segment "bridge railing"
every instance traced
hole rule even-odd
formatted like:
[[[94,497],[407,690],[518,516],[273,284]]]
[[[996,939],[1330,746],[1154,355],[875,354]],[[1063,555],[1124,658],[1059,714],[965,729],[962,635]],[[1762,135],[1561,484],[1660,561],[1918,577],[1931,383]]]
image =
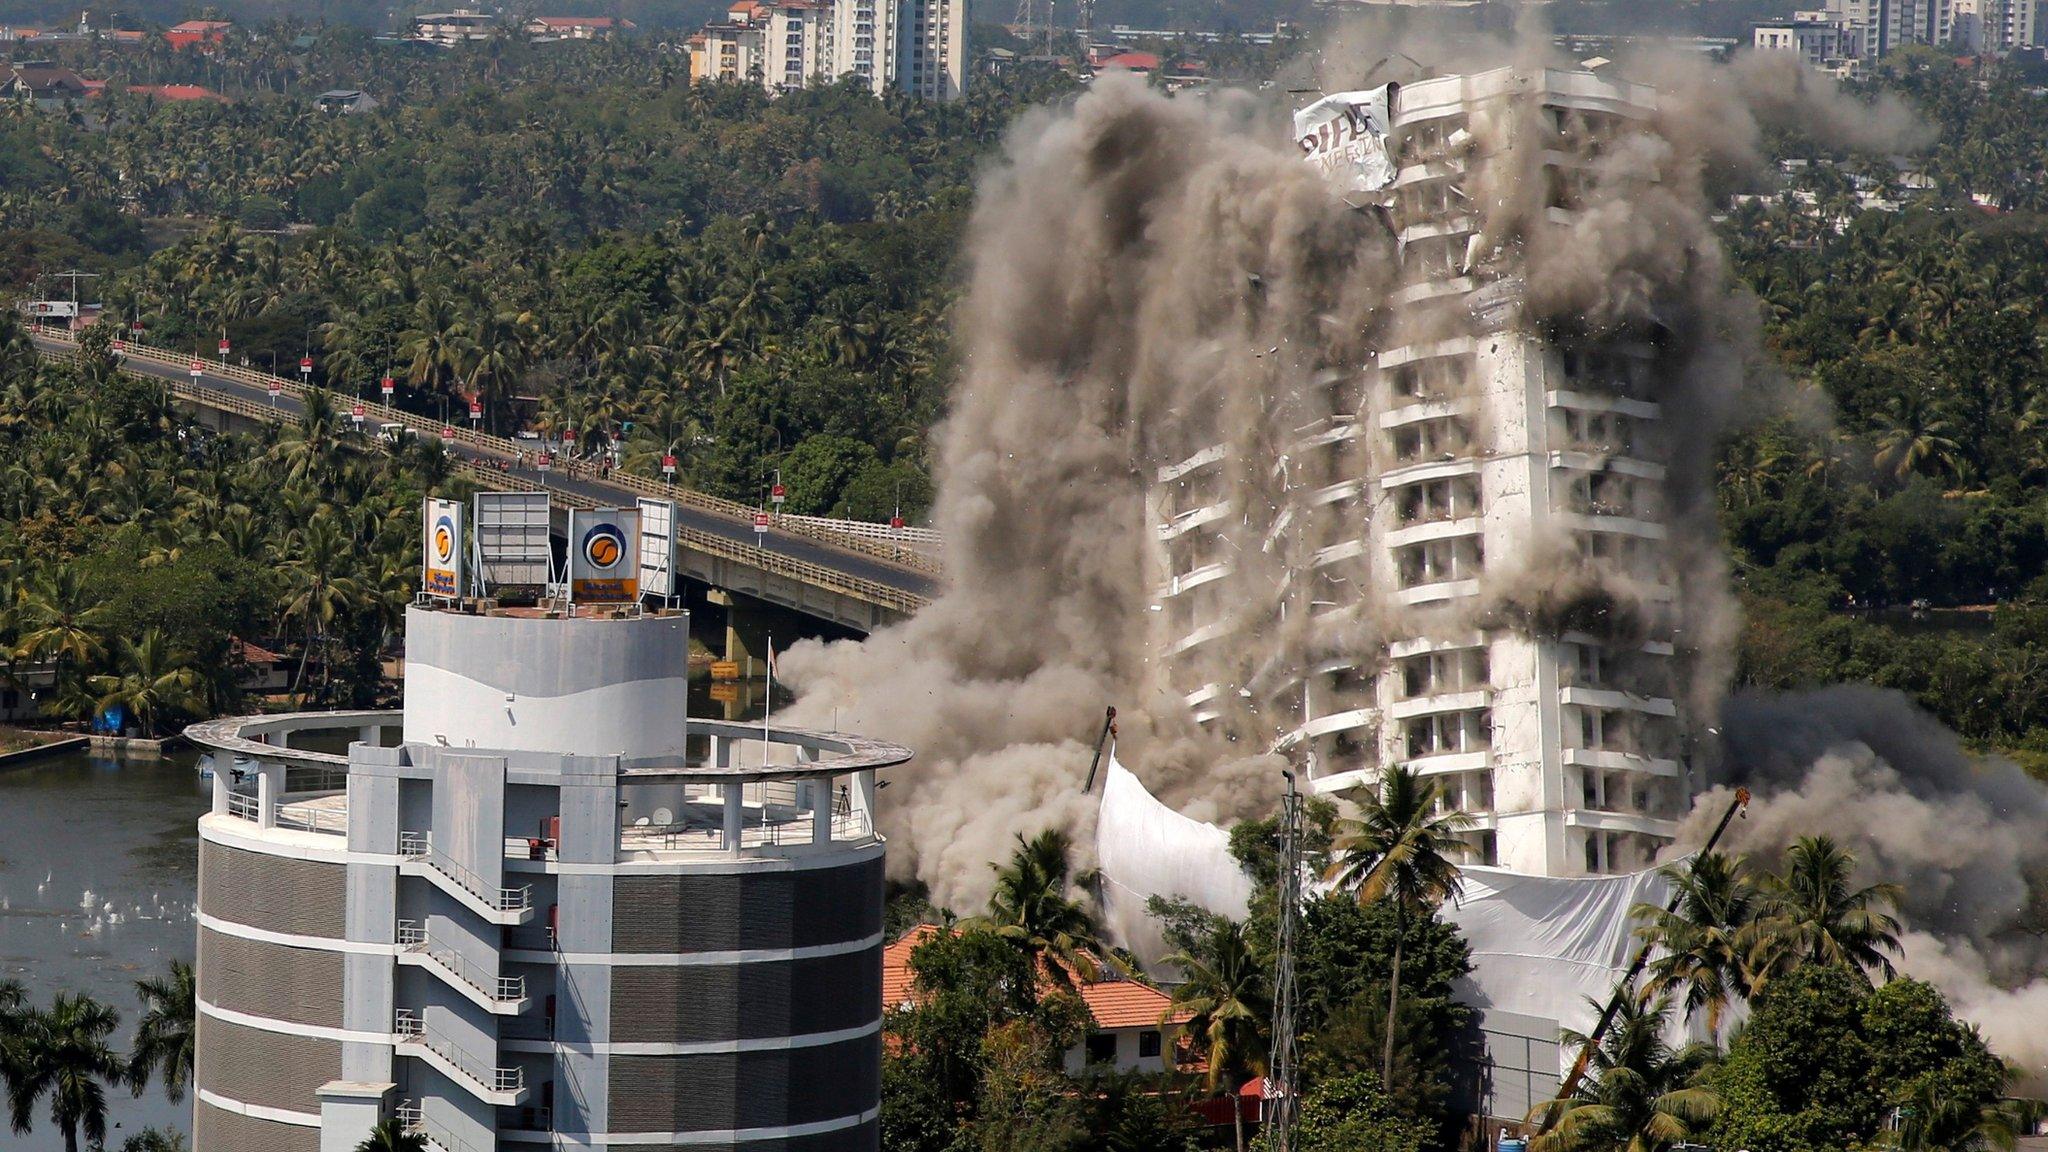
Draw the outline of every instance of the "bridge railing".
[[[443,439],[509,459],[541,450],[546,442],[521,441],[426,418],[419,414],[340,392],[329,391],[341,405],[363,404],[367,421],[439,428],[435,434]],[[936,573],[941,569],[935,558],[908,549],[896,548],[868,534],[841,526],[850,522],[817,522],[819,518],[784,517],[784,527],[843,550],[871,556],[914,570]],[[311,387],[291,377],[130,341],[125,343],[123,355],[182,369],[199,360],[205,374],[223,377],[268,390],[272,385],[302,400]],[[615,469],[602,482],[655,499],[662,499],[750,525],[756,510],[752,507],[689,488]],[[75,344],[77,336],[67,330],[43,329],[38,334],[48,339]]]

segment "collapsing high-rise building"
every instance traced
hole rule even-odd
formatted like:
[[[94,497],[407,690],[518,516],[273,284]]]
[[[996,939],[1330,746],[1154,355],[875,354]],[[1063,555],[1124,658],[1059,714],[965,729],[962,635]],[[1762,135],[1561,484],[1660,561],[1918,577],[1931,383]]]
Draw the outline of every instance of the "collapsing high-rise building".
[[[1340,178],[1342,195],[1384,224],[1398,270],[1353,363],[1322,364],[1310,398],[1266,428],[1226,429],[1151,477],[1160,644],[1175,688],[1203,723],[1293,753],[1324,793],[1372,785],[1384,766],[1402,763],[1440,783],[1446,801],[1472,815],[1471,862],[1554,876],[1640,869],[1674,837],[1690,802],[1687,756],[1689,657],[1684,585],[1701,571],[1667,491],[1673,459],[1699,446],[1664,402],[1683,370],[1669,331],[1655,318],[1571,315],[1530,265],[1529,252],[1568,253],[1588,192],[1656,109],[1652,89],[1579,71],[1503,69],[1330,96],[1296,118],[1302,153]],[[1253,637],[1305,621],[1308,640],[1260,663]]]

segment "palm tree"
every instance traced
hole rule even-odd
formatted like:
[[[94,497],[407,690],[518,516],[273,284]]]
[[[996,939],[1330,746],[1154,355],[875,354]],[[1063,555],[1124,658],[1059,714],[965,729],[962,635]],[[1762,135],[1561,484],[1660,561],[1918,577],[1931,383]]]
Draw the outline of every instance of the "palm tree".
[[[100,632],[109,611],[102,605],[90,602],[79,570],[69,565],[57,564],[41,579],[31,586],[18,612],[21,637],[17,647],[16,658],[54,660],[56,679],[61,686],[70,667],[97,660],[105,649]]]
[[[384,1120],[374,1127],[365,1139],[356,1145],[355,1152],[428,1152],[429,1146],[424,1134],[406,1130],[397,1120]]]
[[[2006,1097],[1984,1104],[1964,1102],[1942,1092],[1939,1077],[1920,1077],[1912,1090],[1899,1105],[1899,1128],[1890,1134],[1889,1146],[1904,1152],[2013,1152],[2022,1136],[2032,1135],[2043,1111],[2039,1102]],[[2018,1078],[2009,1070],[2009,1079]]]
[[[117,675],[95,675],[88,682],[97,695],[96,710],[102,714],[121,707],[134,717],[146,736],[155,736],[163,713],[194,713],[203,709],[203,679],[186,654],[173,652],[160,629],[150,627],[135,641],[122,640],[121,672]]]
[[[1853,890],[1851,885],[1856,859],[1827,836],[1801,837],[1788,852],[1784,873],[1767,876],[1763,884],[1765,907],[1759,928],[1762,934],[1758,985],[1764,973],[1777,974],[1802,964],[1840,965],[1867,979],[1874,968],[1889,978],[1896,972],[1888,954],[1899,953],[1900,921],[1884,909],[1896,906],[1904,892],[1898,884],[1880,883]]]
[[[1682,986],[1686,989],[1684,1007],[1687,1020],[1704,1009],[1711,1039],[1718,1044],[1723,1015],[1731,996],[1749,997],[1754,984],[1751,964],[1763,900],[1742,861],[1709,851],[1691,863],[1667,865],[1661,872],[1678,893],[1678,907],[1674,912],[1653,904],[1639,904],[1631,914],[1643,922],[1635,933],[1659,952],[1649,969],[1648,995],[1664,995]]]
[[[965,922],[966,927],[986,929],[1017,944],[1036,961],[1043,957],[1051,961],[1043,966],[1048,979],[1070,988],[1073,975],[1088,983],[1100,978],[1100,957],[1108,954],[1098,937],[1096,925],[1084,905],[1068,897],[1071,841],[1062,830],[1048,829],[1028,841],[1018,834],[1018,845],[1007,865],[993,865],[998,879],[985,916]]]
[[[1181,1029],[1194,1038],[1196,1048],[1207,1056],[1204,1084],[1211,1093],[1224,1085],[1231,1094],[1237,1150],[1245,1149],[1239,1088],[1249,1075],[1265,1073],[1267,1045],[1263,1034],[1271,1017],[1270,966],[1252,947],[1247,926],[1216,918],[1194,952],[1178,952],[1165,961],[1181,970],[1186,980],[1173,991],[1171,1006],[1161,1027],[1171,1027],[1172,1018],[1184,1011],[1191,1015]]]
[[[1393,1084],[1393,1062],[1403,945],[1407,921],[1412,914],[1426,916],[1461,890],[1461,875],[1451,858],[1468,850],[1458,834],[1472,827],[1471,816],[1448,806],[1438,783],[1397,764],[1385,770],[1379,794],[1362,798],[1359,818],[1339,822],[1340,835],[1333,845],[1336,855],[1326,875],[1341,889],[1352,889],[1361,906],[1383,899],[1391,901],[1396,914],[1383,1059],[1383,1084]]]
[[[1916,472],[1954,472],[1961,447],[1951,434],[1952,424],[1929,399],[1914,392],[1894,398],[1880,418],[1881,424],[1873,466],[1901,482]]]
[[[49,1097],[50,1118],[64,1134],[66,1152],[78,1152],[80,1132],[95,1149],[104,1143],[106,1132],[106,1086],[122,1084],[126,1069],[107,1041],[119,1022],[118,1012],[88,996],[59,993],[48,1010],[27,1012],[22,1019],[15,1054],[16,1068],[8,1086],[11,1121],[16,1133],[29,1132],[34,1108],[43,1097]]]
[[[1555,1115],[1555,1125],[1531,1142],[1531,1152],[1663,1152],[1685,1142],[1718,1113],[1721,1103],[1717,1094],[1700,1081],[1712,1054],[1706,1045],[1694,1044],[1675,1051],[1663,1040],[1673,1006],[1667,996],[1646,1004],[1633,994],[1622,998],[1621,1006],[1592,1057],[1592,1073],[1571,1101],[1552,1101],[1538,1109]],[[1574,1047],[1585,1047],[1588,1038],[1567,1029],[1563,1038]]]
[[[296,695],[302,691],[309,654],[317,639],[327,635],[336,619],[345,616],[361,597],[358,583],[344,571],[353,555],[351,544],[335,525],[331,516],[313,518],[300,536],[298,553],[284,563],[288,591],[279,616],[284,624],[300,623],[305,628],[304,645],[291,691]]]
[[[168,975],[137,980],[136,989],[144,1009],[128,1062],[128,1076],[133,1094],[140,1096],[153,1074],[160,1074],[166,1097],[175,1102],[182,1100],[194,1068],[195,1050],[196,991],[193,967],[181,961],[172,961]]]

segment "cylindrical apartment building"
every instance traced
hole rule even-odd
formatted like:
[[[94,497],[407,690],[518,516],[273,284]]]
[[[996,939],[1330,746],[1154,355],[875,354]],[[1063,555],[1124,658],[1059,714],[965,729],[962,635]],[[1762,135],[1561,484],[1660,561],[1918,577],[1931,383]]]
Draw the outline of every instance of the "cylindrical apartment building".
[[[201,819],[198,1063],[195,1132],[198,1152],[343,1152],[393,1116],[448,1152],[539,1146],[758,1150],[873,1149],[878,1145],[883,844],[872,828],[877,771],[908,760],[903,748],[835,735],[686,719],[687,620],[679,615],[586,620],[415,607],[410,613],[404,713],[305,714],[209,722],[190,731],[218,762],[213,810]]]

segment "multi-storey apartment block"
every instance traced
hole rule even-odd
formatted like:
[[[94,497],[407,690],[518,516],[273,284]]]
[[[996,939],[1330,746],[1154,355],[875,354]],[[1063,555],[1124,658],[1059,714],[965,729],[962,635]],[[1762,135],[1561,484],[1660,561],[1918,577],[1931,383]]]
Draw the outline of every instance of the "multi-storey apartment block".
[[[964,94],[967,76],[966,18],[962,0],[745,0],[730,7],[725,20],[708,24],[690,39],[692,79],[761,84],[772,92],[788,91],[815,82],[829,83],[851,78],[878,94],[896,90],[932,99],[954,99]]]
[[[1639,868],[1673,837],[1690,801],[1675,664],[1656,353],[1649,332],[1582,339],[1524,317],[1516,247],[1485,236],[1485,211],[1475,200],[1491,165],[1522,165],[1521,185],[1545,190],[1537,226],[1566,225],[1601,139],[1627,131],[1655,107],[1652,90],[1582,72],[1508,70],[1432,78],[1387,90],[1385,137],[1393,168],[1379,211],[1394,235],[1399,269],[1374,359],[1362,372],[1329,372],[1328,416],[1275,435],[1269,461],[1244,461],[1245,440],[1209,446],[1157,472],[1150,494],[1159,536],[1161,644],[1176,685],[1199,720],[1268,739],[1307,764],[1320,791],[1372,786],[1383,766],[1402,763],[1440,782],[1447,801],[1472,814],[1471,861],[1555,876]],[[1288,609],[1310,614],[1315,656],[1284,675],[1267,668],[1236,684],[1215,680],[1215,646],[1255,647],[1258,631],[1282,624],[1248,608],[1231,574],[1320,516],[1314,550],[1282,578]],[[1284,513],[1268,525],[1233,475],[1282,474]],[[1568,570],[1598,583],[1554,595],[1520,591]],[[1371,639],[1344,642],[1355,630],[1372,620]]]

